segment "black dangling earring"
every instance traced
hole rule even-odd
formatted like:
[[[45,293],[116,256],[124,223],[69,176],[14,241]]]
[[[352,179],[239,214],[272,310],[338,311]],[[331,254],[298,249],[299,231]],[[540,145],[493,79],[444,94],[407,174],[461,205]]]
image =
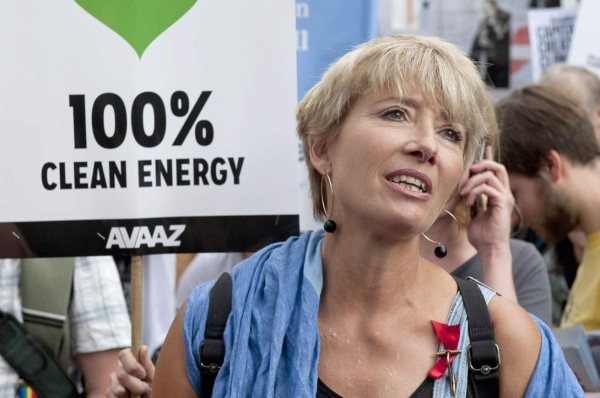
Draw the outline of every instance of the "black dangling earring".
[[[337,229],[337,225],[334,220],[328,219],[324,222],[324,230],[329,233],[333,233]]]
[[[439,243],[438,246],[435,247],[434,252],[435,256],[441,259],[442,258],[444,258],[447,254],[447,250],[445,246],[443,244]]]
[[[321,180],[320,189],[323,211],[327,219],[324,223],[323,227],[326,232],[331,233],[335,232],[337,228],[336,222],[331,219],[330,215],[327,211],[323,191],[323,186],[324,178],[326,177],[332,193],[332,214],[333,212],[333,188],[331,179],[327,173],[325,176],[322,176]]]
[[[442,259],[447,255],[447,250],[446,246],[455,242],[458,238],[460,234],[461,229],[460,224],[454,215],[450,211],[443,209],[456,223],[458,227],[458,232],[456,238],[452,241],[446,244],[432,240],[424,233],[421,234],[426,240],[437,245],[434,250],[435,257]]]

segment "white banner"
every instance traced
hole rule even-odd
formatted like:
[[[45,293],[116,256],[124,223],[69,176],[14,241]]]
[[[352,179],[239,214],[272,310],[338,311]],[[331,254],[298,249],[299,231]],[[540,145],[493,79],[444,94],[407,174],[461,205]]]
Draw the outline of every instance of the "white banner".
[[[600,3],[596,0],[581,0],[579,7],[568,58],[568,62],[574,64],[586,67],[600,76],[600,43],[597,38],[600,36],[600,25],[598,19],[600,12]]]
[[[545,69],[553,64],[566,61],[569,51],[574,23],[577,13],[576,9],[570,8],[550,8],[546,9],[537,9],[528,11],[528,21],[531,50],[531,60],[533,80],[538,81]]]
[[[186,219],[195,219],[199,230],[231,225],[270,216],[279,227],[283,219],[292,223],[291,230],[297,230],[298,198],[297,141],[295,134],[296,83],[294,1],[270,0],[230,3],[217,0],[121,1],[66,0],[59,1],[19,0],[0,4],[0,77],[2,92],[0,99],[0,198],[0,222],[5,235],[0,231],[0,257],[11,249],[6,239],[21,240],[22,235],[39,235],[45,222],[64,230],[63,238],[72,239],[73,225],[59,222],[89,220],[95,223],[80,245],[70,241],[71,251],[30,248],[28,255],[99,254],[100,248],[155,252],[183,250],[174,243],[170,247],[164,237],[174,234],[172,224],[187,225]],[[201,246],[185,246],[186,251],[244,249],[226,230],[203,235]],[[121,245],[106,245],[114,228],[122,228]],[[92,237],[103,244],[88,250],[80,248]],[[174,241],[185,241],[191,225]],[[149,228],[142,220],[156,219]],[[257,238],[266,230],[253,229]],[[213,222],[203,226],[202,217]],[[97,229],[109,223],[112,229]],[[189,236],[190,243],[199,236]]]

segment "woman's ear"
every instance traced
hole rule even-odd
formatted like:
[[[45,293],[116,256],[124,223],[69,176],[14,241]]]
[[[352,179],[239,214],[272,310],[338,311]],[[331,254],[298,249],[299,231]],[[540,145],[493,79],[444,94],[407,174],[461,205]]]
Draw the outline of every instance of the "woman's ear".
[[[331,169],[329,154],[329,148],[327,144],[326,140],[321,139],[317,139],[311,136],[308,137],[309,154],[310,158],[309,160],[314,168],[321,174],[329,174]]]

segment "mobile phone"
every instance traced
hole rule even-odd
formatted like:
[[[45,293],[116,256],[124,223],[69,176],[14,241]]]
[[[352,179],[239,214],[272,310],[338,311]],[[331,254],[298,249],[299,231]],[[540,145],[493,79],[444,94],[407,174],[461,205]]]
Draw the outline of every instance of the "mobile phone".
[[[487,208],[487,196],[484,194],[482,194],[477,196],[475,203],[471,206],[470,210],[471,218],[474,218],[481,211],[485,211]],[[483,159],[484,153],[487,145],[485,140],[482,140],[477,149],[473,163],[476,163]]]

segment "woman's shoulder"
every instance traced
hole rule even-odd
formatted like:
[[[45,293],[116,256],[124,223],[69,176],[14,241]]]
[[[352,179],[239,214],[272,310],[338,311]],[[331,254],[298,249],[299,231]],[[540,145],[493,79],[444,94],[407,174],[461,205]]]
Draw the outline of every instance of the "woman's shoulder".
[[[518,304],[501,296],[495,296],[490,302],[488,306],[495,335],[499,340],[512,345],[521,343],[525,346],[532,346],[532,343],[537,340],[537,348],[530,350],[534,351],[536,356],[539,351],[540,333],[538,326],[530,315]],[[531,337],[534,340],[526,340]]]
[[[501,390],[507,393],[502,396],[523,396],[536,367],[542,344],[542,336],[539,327],[530,315],[521,307],[517,304],[500,296],[494,296],[488,306],[496,342],[499,346],[502,364],[500,373],[501,377]],[[511,382],[502,382],[503,379]]]
[[[565,360],[562,350],[556,341],[550,328],[542,321],[527,313],[515,303],[497,296],[490,303],[489,307],[496,341],[500,349],[502,363],[500,369],[500,380],[501,396],[566,397],[583,397],[584,394],[574,374]]]

